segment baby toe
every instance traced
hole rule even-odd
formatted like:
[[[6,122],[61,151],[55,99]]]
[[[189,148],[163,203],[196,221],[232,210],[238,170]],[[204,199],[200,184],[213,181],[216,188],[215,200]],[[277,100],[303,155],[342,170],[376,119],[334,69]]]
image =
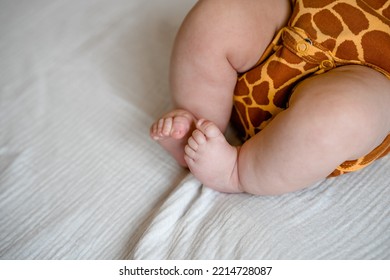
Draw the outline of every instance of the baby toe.
[[[185,155],[189,158],[193,160],[195,159],[196,155],[197,154],[195,150],[194,150],[188,145],[186,145],[184,149]]]
[[[160,138],[158,134],[158,123],[153,123],[150,129],[150,135],[152,139],[157,140]]]
[[[214,138],[219,136],[222,134],[220,130],[213,122],[206,120],[199,120],[197,124],[197,128],[205,135],[209,138]]]
[[[164,121],[161,131],[162,135],[167,137],[170,136],[172,128],[172,124],[173,122],[172,118],[166,118]]]
[[[164,127],[164,124],[165,120],[163,119],[159,119],[159,121],[157,123],[157,134],[161,136],[162,136],[162,132]]]
[[[188,143],[187,143],[189,147],[190,147],[194,150],[197,150],[199,147],[198,143],[195,141],[193,137],[191,137],[188,139]]]
[[[197,145],[201,145],[205,143],[206,143],[206,137],[203,132],[197,129],[195,129],[192,134],[192,137],[191,137],[194,141],[195,143],[196,141]]]
[[[174,117],[172,123],[172,129],[171,136],[174,138],[179,139],[183,137],[190,129],[191,124],[191,120],[184,116],[179,116],[181,115]]]

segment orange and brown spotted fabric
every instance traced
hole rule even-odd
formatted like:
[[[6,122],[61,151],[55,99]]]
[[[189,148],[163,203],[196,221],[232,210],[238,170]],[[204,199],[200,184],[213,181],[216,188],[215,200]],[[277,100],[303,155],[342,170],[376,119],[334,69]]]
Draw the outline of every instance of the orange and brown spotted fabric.
[[[312,75],[320,74],[343,65],[362,65],[370,67],[382,73],[390,79],[390,0],[292,0],[293,8],[293,13],[287,26],[281,29],[267,49],[257,65],[247,72],[239,75],[234,94],[234,106],[232,120],[245,140],[253,136],[264,128],[277,114],[286,109],[289,98],[295,86],[302,80]],[[335,176],[361,169],[374,161],[390,152],[390,134],[380,146],[363,158],[341,164],[330,176]]]

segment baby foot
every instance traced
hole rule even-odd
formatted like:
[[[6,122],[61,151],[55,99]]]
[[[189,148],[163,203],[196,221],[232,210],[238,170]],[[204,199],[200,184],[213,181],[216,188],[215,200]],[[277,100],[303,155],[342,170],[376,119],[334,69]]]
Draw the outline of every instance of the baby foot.
[[[181,109],[177,109],[170,112],[151,125],[150,131],[150,135],[152,139],[156,141],[175,158],[178,163],[183,166],[187,168],[187,164],[184,159],[184,148],[187,142],[188,137],[195,127],[195,119],[193,115],[187,111]]]
[[[188,140],[188,143],[185,148],[185,159],[189,168],[196,178],[202,182],[206,186],[221,192],[235,193],[240,192],[239,186],[237,166],[238,151],[237,147],[234,147],[229,144],[220,130],[214,123],[206,120],[199,120],[196,124],[196,129]]]

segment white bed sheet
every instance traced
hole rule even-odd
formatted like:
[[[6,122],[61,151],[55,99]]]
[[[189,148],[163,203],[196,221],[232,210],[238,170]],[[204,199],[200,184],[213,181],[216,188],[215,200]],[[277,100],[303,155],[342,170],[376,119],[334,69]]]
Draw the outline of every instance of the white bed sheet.
[[[186,171],[182,169],[155,143],[149,140],[148,131],[152,121],[170,108],[167,70],[172,43],[178,26],[195,0],[86,0],[82,1],[68,0],[0,0],[0,185],[0,259],[294,259],[390,259],[390,160],[386,157],[361,172],[321,182],[304,191],[279,197],[259,197],[221,194],[205,188]]]
[[[347,175],[342,178],[326,180],[302,191],[277,197],[257,197],[246,195],[221,194],[202,187],[190,174],[163,205],[131,255],[136,259],[314,259],[390,259],[389,184],[389,163],[384,161],[357,175]]]
[[[0,107],[0,258],[5,259],[107,259],[126,258],[150,217],[169,193],[186,174],[148,138],[149,124],[171,106],[168,96],[167,71],[171,45],[180,22],[191,5],[191,1],[122,1],[92,0],[80,1],[68,0],[8,1],[0,0],[0,7]]]

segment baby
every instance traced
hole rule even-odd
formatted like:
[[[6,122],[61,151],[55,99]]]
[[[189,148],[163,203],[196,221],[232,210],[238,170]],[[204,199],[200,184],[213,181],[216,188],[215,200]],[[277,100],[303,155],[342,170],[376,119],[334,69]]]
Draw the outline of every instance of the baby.
[[[222,192],[235,193],[245,192],[257,195],[277,195],[301,189],[329,176],[357,170],[390,152],[390,1],[331,0],[205,0],[198,2],[186,17],[177,35],[171,60],[170,81],[175,109],[156,121],[151,127],[150,135],[182,165],[186,167],[206,186]],[[243,134],[245,141],[241,147],[230,146],[224,135],[232,115],[237,127]]]

